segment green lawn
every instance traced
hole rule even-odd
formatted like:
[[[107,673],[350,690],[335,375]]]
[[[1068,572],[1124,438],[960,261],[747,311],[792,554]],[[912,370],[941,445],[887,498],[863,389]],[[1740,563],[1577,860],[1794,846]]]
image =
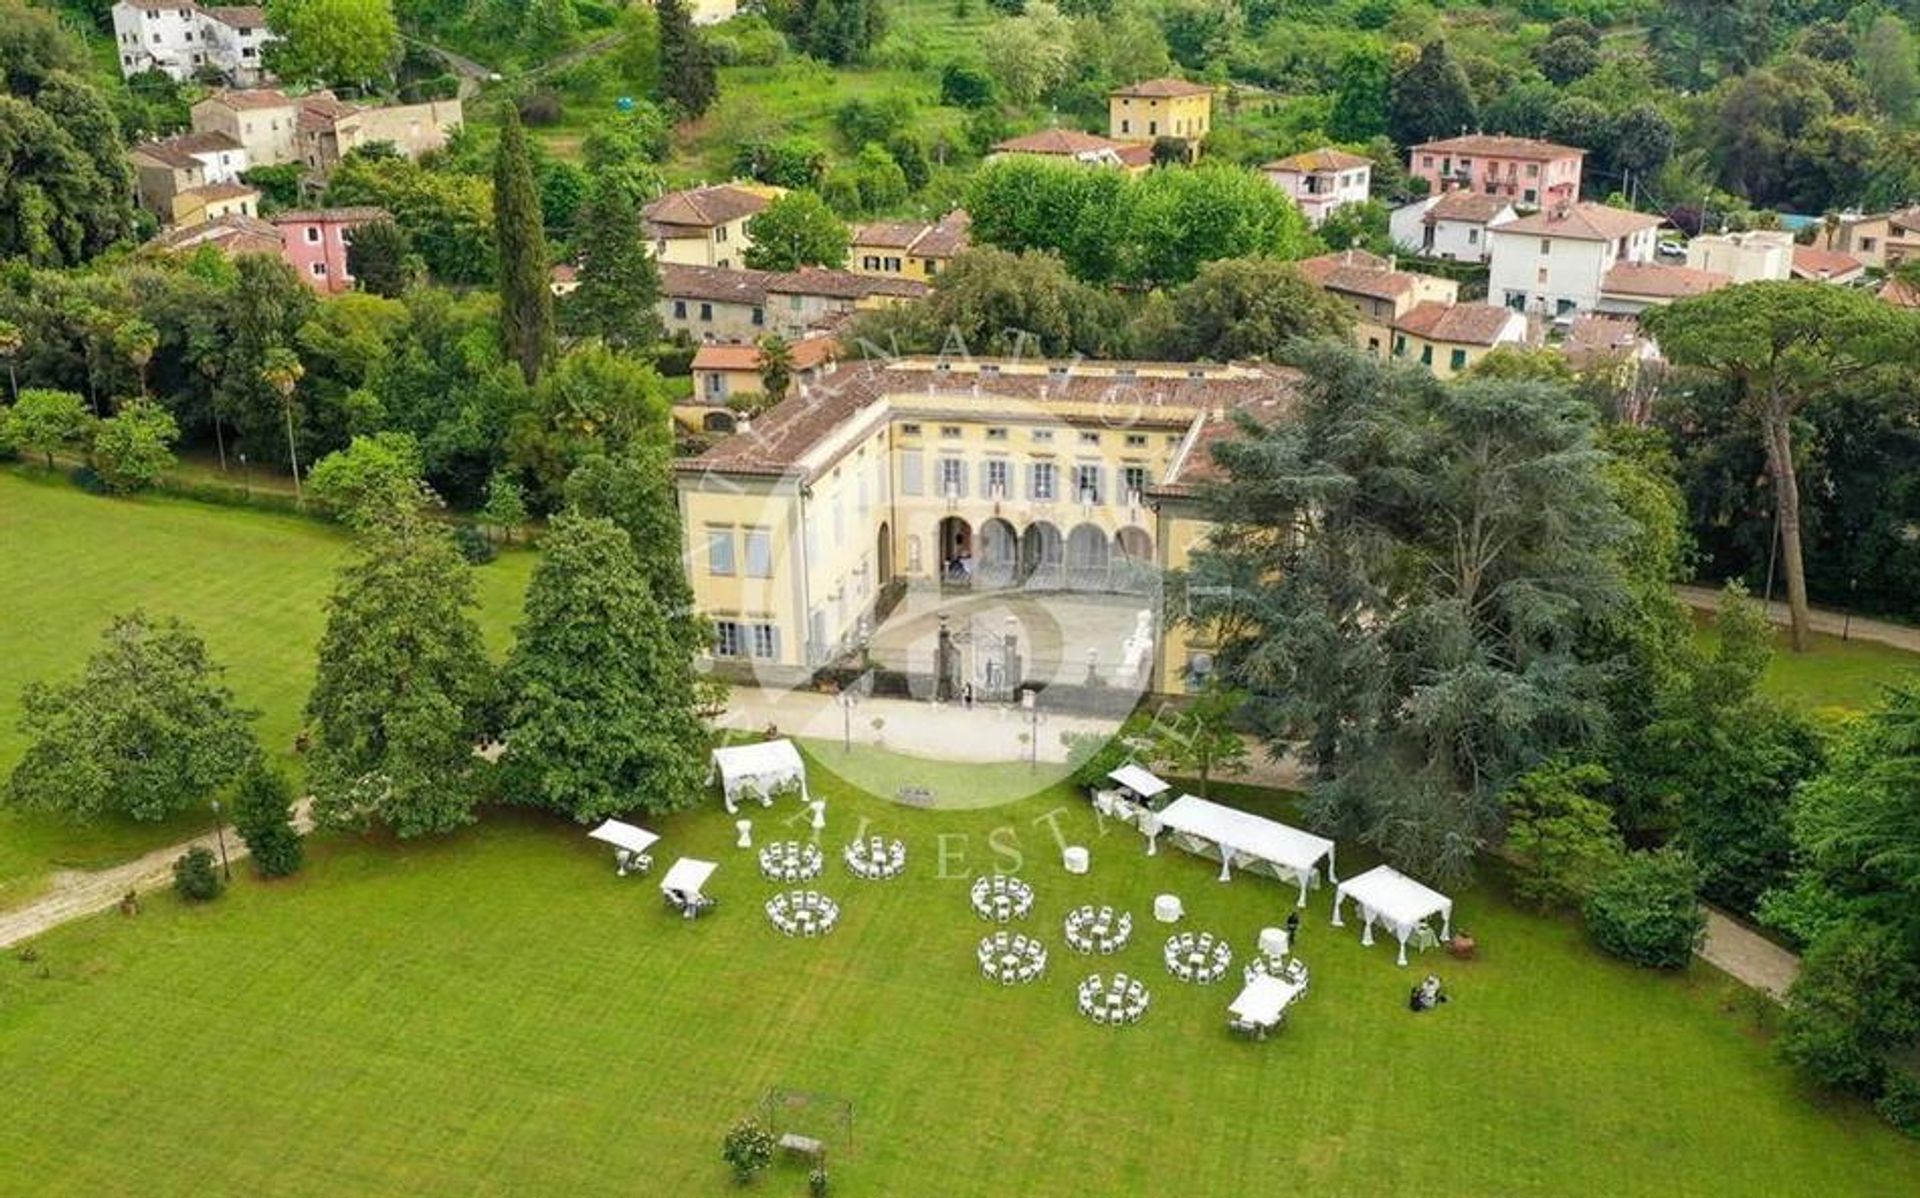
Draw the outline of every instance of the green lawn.
[[[893,883],[854,882],[834,859],[817,887],[843,901],[843,925],[823,941],[788,941],[769,929],[758,907],[769,892],[717,806],[659,821],[661,868],[681,853],[718,859],[716,914],[692,925],[667,915],[651,880],[615,879],[606,855],[573,826],[499,812],[461,836],[424,844],[321,842],[308,871],[286,884],[243,883],[216,906],[190,910],[159,894],[136,921],[108,915],[45,936],[36,962],[0,959],[0,1085],[45,1099],[14,1105],[0,1125],[0,1193],[122,1193],[136,1170],[143,1194],[721,1194],[732,1190],[716,1153],[721,1132],[774,1086],[833,1094],[854,1104],[855,1146],[835,1161],[837,1195],[1371,1194],[1474,1195],[1887,1195],[1920,1192],[1920,1146],[1899,1138],[1858,1105],[1807,1094],[1770,1058],[1751,1003],[1710,969],[1670,979],[1601,959],[1572,925],[1519,914],[1484,889],[1459,894],[1459,917],[1486,946],[1472,965],[1436,957],[1396,970],[1390,950],[1326,926],[1327,892],[1315,894],[1301,945],[1315,985],[1283,1034],[1260,1046],[1230,1039],[1222,1023],[1232,987],[1189,988],[1164,975],[1149,901],[1162,890],[1183,896],[1195,927],[1226,935],[1243,957],[1259,929],[1284,917],[1287,891],[1250,876],[1222,886],[1211,864],[1171,851],[1146,858],[1130,833],[1100,833],[1084,803],[1063,789],[995,810],[916,812],[867,797],[816,767],[813,788],[829,799],[829,852],[862,825],[908,840],[909,873]],[[986,928],[967,907],[966,876],[991,867],[1021,870],[1040,893],[1032,930],[1055,954],[1046,979],[1008,989],[978,978],[972,948]],[[1072,987],[1088,971],[1117,966],[1147,979],[1154,1003],[1140,1026],[1099,1029],[1076,1015]],[[1083,960],[1063,947],[1057,921],[1079,902],[1116,903],[1136,913],[1136,942],[1113,959]],[[1405,990],[1429,965],[1442,971],[1456,1000],[1431,1016],[1406,1013]],[[1064,875],[1045,818],[1095,851],[1090,876]],[[764,1192],[802,1193],[799,1170],[787,1166]]]
[[[1761,685],[1764,692],[1796,706],[1864,709],[1874,706],[1887,684],[1920,669],[1920,656],[1875,642],[1814,633],[1809,651],[1795,654],[1783,629],[1777,635],[1775,654]],[[1695,616],[1701,643],[1711,646],[1715,638],[1710,614]]]
[[[87,495],[59,479],[0,469],[0,635],[0,779],[13,768],[25,746],[17,724],[22,688],[30,681],[72,677],[81,667],[110,616],[142,606],[155,615],[179,615],[199,630],[241,702],[261,712],[257,730],[270,753],[289,756],[309,687],[332,574],[348,552],[348,539],[328,526],[297,518],[166,498],[108,499]],[[0,906],[30,898],[54,868],[99,868],[180,838],[206,821],[197,813],[167,826],[110,820],[79,829],[67,821],[0,809]],[[534,557],[516,552],[478,571],[482,622],[493,648],[504,651]]]

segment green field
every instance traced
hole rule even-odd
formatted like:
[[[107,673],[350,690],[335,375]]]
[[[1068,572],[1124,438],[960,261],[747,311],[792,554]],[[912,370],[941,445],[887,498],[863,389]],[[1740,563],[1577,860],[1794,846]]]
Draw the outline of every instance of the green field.
[[[42,938],[37,961],[0,960],[0,1084],[50,1100],[15,1104],[0,1125],[0,1193],[125,1193],[136,1176],[142,1194],[719,1194],[732,1190],[716,1152],[722,1131],[773,1087],[821,1092],[853,1103],[854,1142],[834,1152],[836,1195],[1342,1194],[1503,1195],[1894,1195],[1920,1190],[1920,1151],[1855,1104],[1806,1093],[1768,1054],[1755,1002],[1710,969],[1664,978],[1602,959],[1572,925],[1517,913],[1486,887],[1458,895],[1458,918],[1486,947],[1471,965],[1432,955],[1409,969],[1326,924],[1327,892],[1314,895],[1300,946],[1315,983],[1287,1029],[1264,1045],[1233,1040],[1222,1025],[1233,987],[1175,983],[1158,964],[1162,928],[1146,917],[1154,893],[1180,893],[1194,927],[1224,934],[1244,956],[1259,929],[1284,917],[1288,891],[1263,878],[1217,883],[1215,866],[1170,850],[1149,859],[1129,832],[1100,833],[1084,803],[1063,789],[994,811],[910,811],[862,795],[816,768],[813,789],[829,800],[829,855],[863,824],[909,842],[908,875],[891,883],[856,882],[833,860],[817,888],[843,901],[842,926],[818,942],[777,936],[758,908],[775,886],[762,881],[718,805],[657,822],[662,867],[680,853],[718,859],[717,912],[692,925],[666,913],[651,880],[615,878],[606,855],[576,828],[523,814],[493,813],[464,835],[424,844],[322,840],[307,872],[284,884],[244,883],[215,906],[190,910],[159,894],[137,920],[105,915]],[[1031,987],[1007,988],[978,978],[972,948],[987,928],[968,908],[966,876],[990,868],[1019,869],[1040,892],[1030,929],[1052,946],[1050,973]],[[1073,986],[1087,972],[1118,967],[1145,978],[1154,1001],[1140,1026],[1097,1028],[1074,1011]],[[1113,958],[1080,959],[1059,940],[1058,919],[1079,902],[1113,903],[1136,913],[1136,941]],[[1430,1016],[1405,1011],[1405,988],[1429,966],[1444,973],[1455,1000]],[[1095,853],[1090,876],[1063,874],[1045,816]],[[762,1191],[802,1193],[800,1170],[785,1166]]]
[[[80,669],[110,617],[141,606],[154,615],[178,615],[199,630],[241,702],[261,713],[256,729],[269,752],[288,757],[310,685],[332,574],[350,549],[345,536],[322,524],[291,517],[165,498],[107,499],[88,495],[58,479],[6,469],[0,477],[0,629],[0,776],[11,770],[25,747],[17,726],[22,688],[30,681],[71,677]],[[0,907],[29,898],[55,868],[98,868],[180,839],[206,822],[197,812],[168,826],[107,820],[81,829],[63,820],[0,809]],[[504,652],[533,560],[531,554],[510,554],[478,571],[482,623],[494,648]]]

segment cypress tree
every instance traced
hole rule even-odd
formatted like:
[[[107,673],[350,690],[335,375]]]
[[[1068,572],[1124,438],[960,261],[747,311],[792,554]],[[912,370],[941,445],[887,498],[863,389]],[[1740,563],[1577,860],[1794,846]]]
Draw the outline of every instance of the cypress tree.
[[[528,145],[517,111],[510,104],[505,110],[494,171],[494,211],[502,323],[507,353],[518,363],[528,384],[535,382],[552,343],[552,306],[546,245]]]
[[[682,0],[660,0],[657,6],[662,90],[684,116],[691,119],[703,115],[716,99],[718,87],[715,66],[709,48],[694,28]]]
[[[603,175],[583,211],[581,225],[581,256],[577,288],[561,302],[561,316],[569,334],[599,337],[609,344],[622,348],[649,348],[665,335],[656,307],[660,290],[659,270],[641,238],[641,217],[631,189]]]

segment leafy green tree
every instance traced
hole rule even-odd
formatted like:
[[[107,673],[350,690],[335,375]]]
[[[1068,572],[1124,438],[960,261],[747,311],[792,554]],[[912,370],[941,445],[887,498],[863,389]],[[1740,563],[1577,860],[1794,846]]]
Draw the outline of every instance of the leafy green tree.
[[[387,79],[399,57],[400,37],[392,0],[272,0],[267,7],[267,24],[280,37],[265,49],[269,66],[285,80],[322,83],[362,83]]]
[[[98,423],[94,429],[91,458],[95,470],[110,491],[124,494],[146,489],[156,484],[177,461],[171,447],[179,437],[178,424],[168,410],[148,400],[132,400],[123,405],[116,415]]]
[[[508,354],[517,362],[528,385],[534,385],[551,350],[553,338],[549,263],[539,204],[534,189],[530,152],[517,112],[509,105],[504,111],[494,170],[494,222],[503,333]]]
[[[1564,87],[1592,73],[1600,63],[1599,52],[1592,42],[1578,36],[1558,36],[1540,45],[1533,52],[1534,62],[1552,83]]]
[[[1920,66],[1916,65],[1915,43],[1907,23],[1894,14],[1882,12],[1872,23],[1860,41],[1858,66],[1862,79],[1882,111],[1895,121],[1905,121],[1913,115],[1916,97],[1920,92]]]
[[[942,105],[970,109],[985,108],[993,103],[996,95],[994,76],[976,60],[954,60],[942,67],[940,101]]]
[[[1346,142],[1365,141],[1388,131],[1387,109],[1390,81],[1390,61],[1385,49],[1371,43],[1361,43],[1349,50],[1341,61],[1333,106],[1327,125],[1327,133],[1336,140]]]
[[[1696,872],[1684,854],[1673,850],[1630,854],[1621,865],[1592,889],[1584,905],[1584,915],[1590,933],[1601,948],[1630,962],[1651,968],[1680,969],[1687,965],[1705,933],[1706,916],[1695,894]]]
[[[609,519],[563,514],[552,523],[527,595],[526,614],[505,672],[508,791],[518,799],[563,812],[582,823],[637,809],[660,814],[687,806],[698,797],[704,771],[704,731],[695,712],[689,647],[670,634],[668,614],[646,583],[627,534]]]
[[[650,594],[669,616],[671,626],[690,654],[711,643],[702,620],[694,614],[691,589],[684,569],[682,526],[671,466],[671,449],[665,442],[632,444],[615,455],[595,454],[587,457],[566,480],[563,499],[578,514],[609,519],[627,532]]]
[[[1417,59],[1393,79],[1388,99],[1387,130],[1396,143],[1406,147],[1470,131],[1477,125],[1477,107],[1469,81],[1459,62],[1452,57],[1444,40],[1433,40],[1423,46]]]
[[[54,453],[85,440],[94,424],[83,397],[70,392],[29,387],[19,392],[17,401],[0,415],[4,419],[6,440],[14,446],[43,454],[47,469],[54,469]]]
[[[381,219],[354,226],[346,233],[347,263],[349,272],[360,289],[383,297],[398,298],[417,280],[423,266],[413,249],[411,238],[398,223],[390,219]]]
[[[503,540],[511,543],[517,530],[527,521],[528,513],[521,488],[507,471],[496,471],[489,479],[486,502],[480,513],[481,522],[497,530]]]
[[[25,337],[19,325],[7,320],[0,319],[0,356],[7,360],[10,402],[17,402],[20,394],[16,370],[16,361],[25,345]]]
[[[1177,360],[1276,359],[1296,341],[1321,337],[1344,338],[1350,334],[1353,310],[1304,278],[1290,263],[1264,258],[1239,258],[1212,262],[1203,267],[1196,278],[1173,294],[1172,338],[1152,350]]]
[[[1207,796],[1211,779],[1219,774],[1238,775],[1249,769],[1249,752],[1236,721],[1246,698],[1245,694],[1212,680],[1182,710],[1161,710],[1146,730],[1148,758],[1171,773],[1198,778],[1202,797]]]
[[[1862,293],[1812,282],[1761,282],[1687,299],[1648,316],[1646,324],[1671,362],[1717,377],[1763,443],[1772,488],[1790,609],[1792,648],[1804,652],[1810,645],[1810,613],[1802,538],[1801,498],[1792,428],[1808,400],[1841,380],[1911,352],[1914,319]]]
[[[666,334],[659,314],[660,276],[658,267],[644,243],[639,210],[627,188],[603,183],[596,186],[581,223],[578,286],[560,301],[561,325],[576,336],[595,336],[616,348],[645,349],[657,344]]]
[[[348,447],[322,457],[313,467],[306,484],[315,508],[335,519],[358,529],[388,521],[394,511],[418,508],[422,501],[422,456],[416,440],[405,432],[384,432],[369,436],[354,436]]]
[[[20,806],[88,819],[107,814],[156,821],[203,803],[240,773],[258,751],[249,724],[256,714],[238,706],[201,639],[177,618],[155,620],[139,609],[112,620],[78,678],[60,683],[32,682],[23,693],[20,727],[29,744],[9,779],[7,797]]]
[[[1204,497],[1216,523],[1209,547],[1195,555],[1189,578],[1190,618],[1219,642],[1219,669],[1250,696],[1245,717],[1273,752],[1288,752],[1299,738],[1317,775],[1308,803],[1310,817],[1328,831],[1372,842],[1401,867],[1438,879],[1459,878],[1499,827],[1498,792],[1514,777],[1559,752],[1576,753],[1598,742],[1608,726],[1603,694],[1615,660],[1580,643],[1582,629],[1625,601],[1615,555],[1629,528],[1608,490],[1587,407],[1562,388],[1545,384],[1468,381],[1451,386],[1342,347],[1315,344],[1289,356],[1304,371],[1291,420],[1248,429],[1212,450],[1226,477]]]
[[[743,258],[748,269],[790,271],[810,264],[838,268],[846,262],[850,235],[846,224],[813,191],[795,190],[778,197],[747,222],[747,234],[751,243]]]
[[[659,42],[659,71],[662,89],[666,97],[685,119],[698,119],[711,107],[718,94],[717,74],[711,50],[694,26],[682,0],[661,0],[656,5]]]
[[[867,313],[855,328],[854,339],[889,351],[938,352],[956,339],[972,353],[1001,356],[1085,354],[1098,357],[1118,356],[1129,345],[1125,303],[1111,293],[1073,279],[1056,256],[1033,252],[1017,254],[994,248],[975,248],[959,255],[937,276],[932,294],[922,304]]]
[[[458,284],[492,283],[498,261],[494,238],[491,185],[487,177],[427,168],[408,158],[370,154],[363,148],[350,152],[330,176],[326,200],[331,205],[365,205],[385,208],[408,237],[429,272],[439,281]]]
[[[304,364],[295,351],[279,346],[266,349],[258,372],[259,380],[271,389],[279,399],[284,421],[291,476],[298,496],[302,493],[302,476],[295,434],[295,391],[305,374]]]
[[[1623,862],[1625,849],[1602,792],[1612,780],[1604,767],[1596,764],[1573,764],[1556,759],[1519,776],[1502,796],[1507,824],[1505,854],[1512,867],[1514,893],[1521,901],[1543,908],[1579,906],[1599,883]]]
[[[49,50],[52,59],[23,63],[12,56],[23,51],[18,40],[53,18],[39,10],[11,4],[0,27],[0,62],[9,78],[8,94],[0,94],[0,259],[19,258],[38,266],[78,265],[134,232],[132,172],[114,113],[98,89],[65,68],[68,49]]]
[[[450,831],[471,821],[475,743],[483,727],[483,710],[492,693],[493,677],[472,612],[475,602],[471,572],[445,528],[410,510],[400,510],[388,522],[365,531],[359,554],[341,570],[330,599],[313,690],[305,710],[312,734],[307,764],[316,822],[329,829],[384,824],[403,837]]]
[[[293,790],[283,775],[263,760],[256,759],[241,776],[230,798],[235,829],[247,847],[257,873],[266,878],[288,877],[298,871],[304,860],[304,843],[292,820]]]
[[[1069,79],[1072,68],[1072,26],[1055,7],[1040,0],[1028,4],[1022,15],[990,24],[980,36],[983,60],[997,83],[998,94],[1020,106],[1034,103]]]
[[[506,443],[510,460],[534,485],[535,504],[543,510],[552,510],[567,476],[585,459],[595,454],[619,455],[638,445],[665,444],[670,440],[670,403],[664,382],[649,364],[590,341],[561,357],[535,388],[531,405],[516,417]]]
[[[1671,120],[1655,106],[1643,103],[1616,115],[1610,137],[1614,164],[1641,177],[1650,176],[1666,164],[1672,156],[1677,144],[1677,135]]]
[[[148,396],[147,370],[159,345],[159,331],[148,321],[136,317],[120,324],[113,332],[114,347],[134,368],[138,377],[141,399]]]
[[[796,134],[769,141],[757,140],[742,145],[735,159],[736,174],[790,189],[817,189],[826,176],[831,156],[821,142],[809,136]]]

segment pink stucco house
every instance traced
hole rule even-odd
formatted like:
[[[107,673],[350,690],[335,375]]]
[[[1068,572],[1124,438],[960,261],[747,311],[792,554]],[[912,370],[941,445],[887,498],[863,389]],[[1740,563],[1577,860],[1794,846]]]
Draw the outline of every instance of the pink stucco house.
[[[317,291],[328,294],[351,290],[353,280],[347,266],[346,232],[358,225],[387,218],[387,213],[378,207],[344,207],[285,211],[270,217],[281,236],[283,257],[306,282]]]
[[[1426,180],[1433,194],[1462,189],[1505,198],[1519,207],[1536,209],[1578,201],[1584,150],[1529,138],[1474,134],[1420,144],[1410,151],[1409,174]]]

